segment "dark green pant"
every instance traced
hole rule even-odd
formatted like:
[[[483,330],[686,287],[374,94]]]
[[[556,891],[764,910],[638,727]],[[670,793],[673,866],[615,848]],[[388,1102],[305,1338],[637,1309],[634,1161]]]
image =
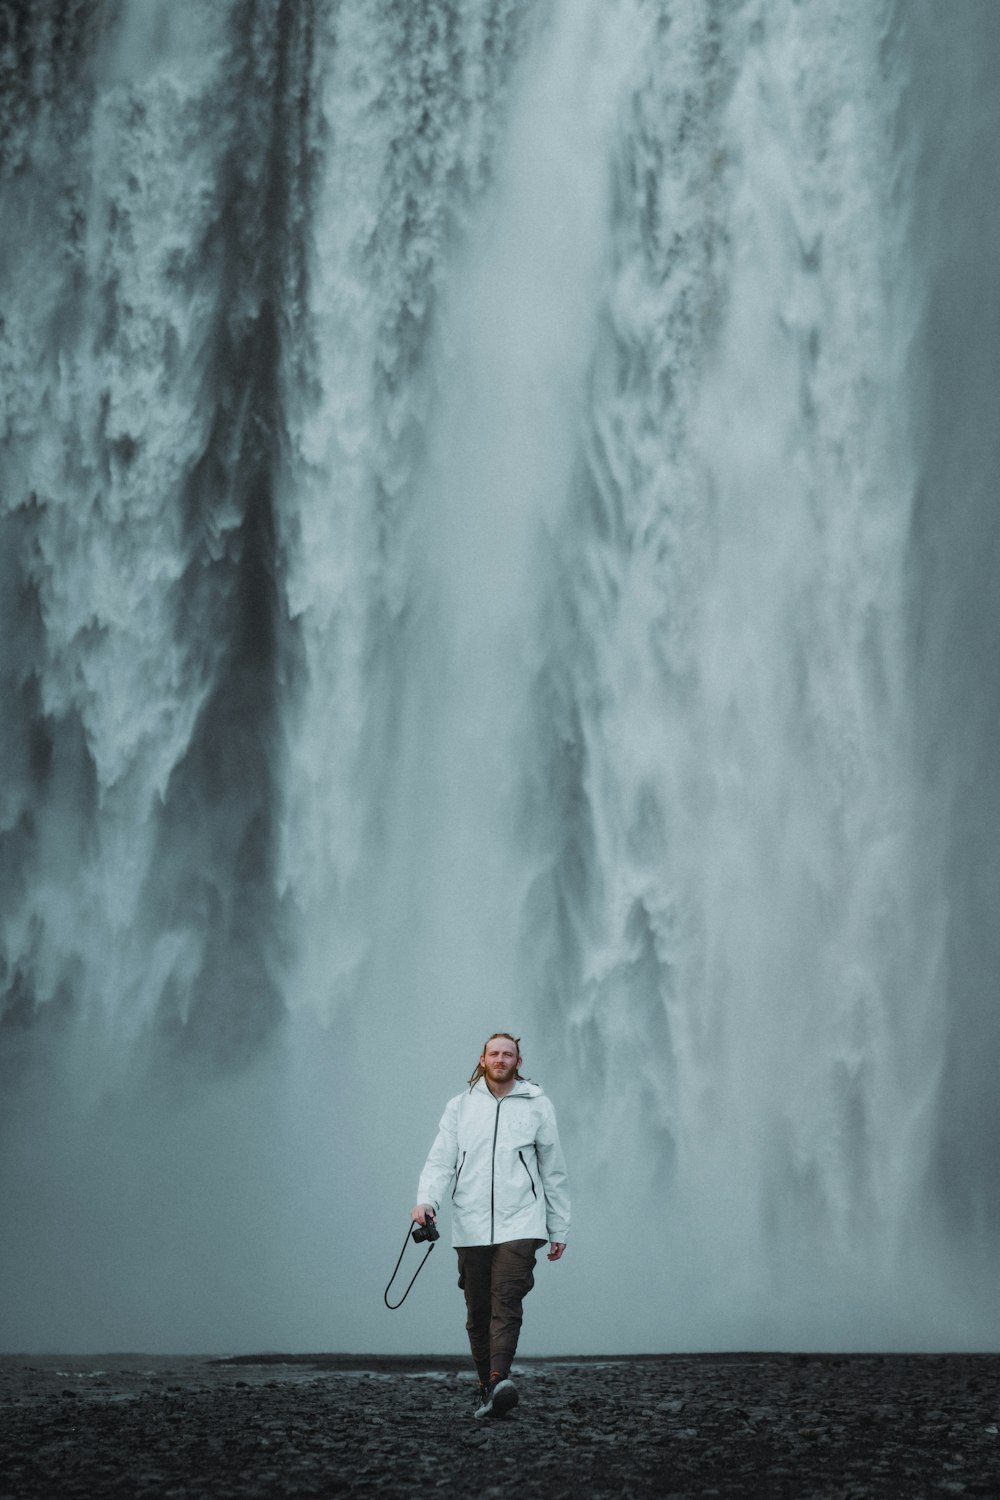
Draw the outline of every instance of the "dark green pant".
[[[493,1372],[507,1377],[515,1354],[522,1318],[522,1301],[534,1284],[533,1273],[537,1249],[546,1241],[534,1239],[520,1239],[489,1246],[457,1247],[459,1274],[458,1286],[464,1290],[467,1312],[467,1327],[472,1355],[481,1381],[486,1381]]]

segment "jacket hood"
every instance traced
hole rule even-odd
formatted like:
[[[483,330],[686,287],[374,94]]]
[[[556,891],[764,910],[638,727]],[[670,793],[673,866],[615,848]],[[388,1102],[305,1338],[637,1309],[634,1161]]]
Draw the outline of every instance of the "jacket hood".
[[[541,1086],[531,1080],[525,1079],[516,1082],[509,1095],[501,1097],[539,1097],[543,1092]],[[495,1098],[487,1086],[485,1078],[481,1077],[469,1092],[473,1094],[482,1093],[490,1097]]]

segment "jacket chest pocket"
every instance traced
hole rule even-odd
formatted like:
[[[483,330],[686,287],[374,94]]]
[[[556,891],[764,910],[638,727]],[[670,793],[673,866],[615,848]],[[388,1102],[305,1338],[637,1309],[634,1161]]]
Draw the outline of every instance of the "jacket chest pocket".
[[[534,1153],[533,1144],[536,1132],[536,1120],[532,1108],[523,1106],[501,1111],[498,1134],[498,1141],[512,1151],[522,1149],[529,1160]]]

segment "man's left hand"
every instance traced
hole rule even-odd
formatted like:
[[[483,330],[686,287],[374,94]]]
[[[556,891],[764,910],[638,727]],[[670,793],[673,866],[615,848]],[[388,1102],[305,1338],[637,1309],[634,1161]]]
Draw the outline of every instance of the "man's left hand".
[[[552,1242],[547,1257],[548,1260],[554,1262],[559,1260],[562,1256],[566,1248],[566,1243]]]

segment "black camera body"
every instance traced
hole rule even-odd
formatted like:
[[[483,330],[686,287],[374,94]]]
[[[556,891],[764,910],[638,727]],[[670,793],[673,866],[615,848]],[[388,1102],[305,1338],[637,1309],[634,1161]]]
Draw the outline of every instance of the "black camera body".
[[[412,1238],[417,1244],[425,1241],[433,1243],[439,1239],[439,1235],[434,1218],[427,1214],[424,1225],[416,1224],[412,1231]]]

